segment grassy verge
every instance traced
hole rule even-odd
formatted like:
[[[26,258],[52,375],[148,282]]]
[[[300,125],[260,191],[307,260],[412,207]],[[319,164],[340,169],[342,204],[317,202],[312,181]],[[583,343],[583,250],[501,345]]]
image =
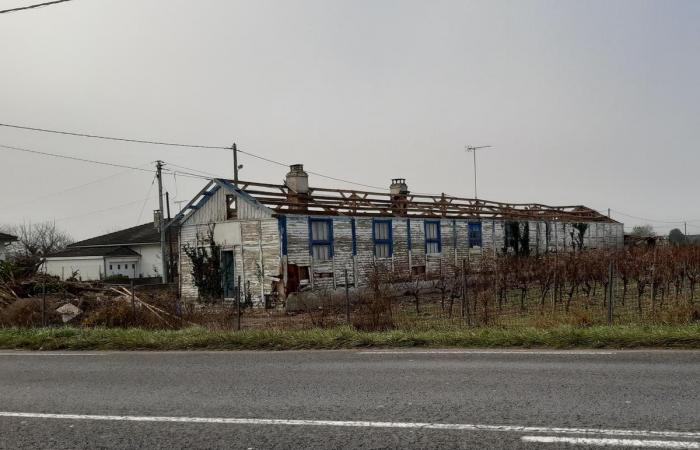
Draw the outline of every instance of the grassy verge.
[[[280,350],[303,349],[344,349],[378,347],[452,347],[473,348],[477,347],[568,348],[687,348],[700,349],[700,325],[687,325],[681,326],[657,325],[653,326],[626,326],[578,328],[567,326],[546,329],[538,328],[520,328],[516,329],[486,328],[441,330],[397,330],[385,332],[363,332],[347,327],[293,331],[277,330],[254,330],[238,332],[214,331],[196,327],[180,330],[107,329],[51,328],[44,329],[0,328],[0,349],[56,350]]]

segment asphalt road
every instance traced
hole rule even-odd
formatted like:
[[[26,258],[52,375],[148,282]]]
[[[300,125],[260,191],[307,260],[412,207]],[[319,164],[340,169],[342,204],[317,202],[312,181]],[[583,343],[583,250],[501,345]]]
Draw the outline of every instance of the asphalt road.
[[[0,351],[0,448],[164,448],[169,449],[192,448],[553,448],[613,446],[627,447],[700,448],[700,352],[694,351],[442,351],[171,352],[117,352],[35,353]]]

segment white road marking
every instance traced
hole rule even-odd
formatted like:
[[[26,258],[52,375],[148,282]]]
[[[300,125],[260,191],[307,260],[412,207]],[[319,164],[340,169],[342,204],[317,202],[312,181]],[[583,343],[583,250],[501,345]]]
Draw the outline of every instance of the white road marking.
[[[680,438],[700,439],[700,432],[664,431],[613,429],[543,427],[506,425],[457,424],[443,423],[399,422],[321,420],[283,419],[231,418],[167,416],[100,415],[5,412],[0,412],[0,417],[32,419],[56,419],[79,420],[112,421],[147,422],[191,423],[249,425],[325,426],[334,427],[381,428],[423,429],[469,431],[572,434],[649,437]]]
[[[35,353],[23,352],[16,352],[18,353],[10,352],[5,353],[0,353],[0,356],[104,356],[104,353],[86,353],[82,352],[68,353],[40,352]]]
[[[576,350],[566,351],[549,351],[545,350],[541,351],[515,350],[508,351],[494,350],[431,350],[417,351],[413,350],[399,351],[385,351],[379,350],[377,351],[360,351],[359,354],[378,355],[394,354],[398,355],[405,354],[445,354],[449,355],[472,354],[508,354],[531,355],[612,355],[616,353],[612,351],[580,351]]]
[[[683,449],[700,449],[700,443],[684,441],[641,440],[637,439],[610,439],[565,437],[539,436],[523,436],[521,441],[531,443],[555,443],[559,444],[563,443],[576,445],[597,446],[619,446],[641,448],[645,447],[660,448]]]

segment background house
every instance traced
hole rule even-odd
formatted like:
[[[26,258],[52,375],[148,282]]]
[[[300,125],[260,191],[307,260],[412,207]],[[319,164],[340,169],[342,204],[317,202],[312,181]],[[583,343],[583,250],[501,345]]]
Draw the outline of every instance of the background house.
[[[66,249],[50,255],[46,258],[46,269],[49,274],[65,279],[75,274],[76,278],[84,280],[97,280],[112,276],[119,275],[131,278],[148,278],[161,276],[161,260],[160,233],[156,225],[152,222],[70,244]]]
[[[0,232],[0,261],[5,261],[7,258],[9,245],[13,242],[18,241],[16,236]]]
[[[510,204],[440,195],[411,195],[404,179],[394,179],[386,192],[367,192],[309,187],[308,176],[301,165],[293,165],[283,185],[213,179],[178,215],[180,226],[180,247],[204,252],[219,251],[225,298],[232,298],[238,278],[256,303],[261,303],[270,295],[284,296],[302,289],[332,289],[345,285],[346,269],[349,283],[354,287],[366,284],[370,273],[378,263],[400,278],[429,277],[455,270],[463,261],[500,253],[523,255],[588,248],[621,248],[623,244],[623,225],[585,206],[552,207],[539,204]],[[193,274],[193,261],[185,251],[179,251],[180,290],[183,299],[200,299],[200,292]]]

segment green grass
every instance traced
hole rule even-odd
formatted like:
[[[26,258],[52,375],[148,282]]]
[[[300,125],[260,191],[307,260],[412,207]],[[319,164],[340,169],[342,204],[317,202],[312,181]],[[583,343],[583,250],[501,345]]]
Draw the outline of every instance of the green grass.
[[[496,348],[501,347],[542,348],[675,348],[700,349],[700,325],[650,325],[646,326],[600,326],[581,328],[566,326],[551,328],[470,328],[431,330],[398,330],[383,332],[364,332],[345,327],[289,331],[282,330],[216,331],[195,327],[179,330],[157,330],[105,328],[86,329],[74,328],[0,328],[0,349],[56,350],[267,350],[379,348],[426,347]]]

